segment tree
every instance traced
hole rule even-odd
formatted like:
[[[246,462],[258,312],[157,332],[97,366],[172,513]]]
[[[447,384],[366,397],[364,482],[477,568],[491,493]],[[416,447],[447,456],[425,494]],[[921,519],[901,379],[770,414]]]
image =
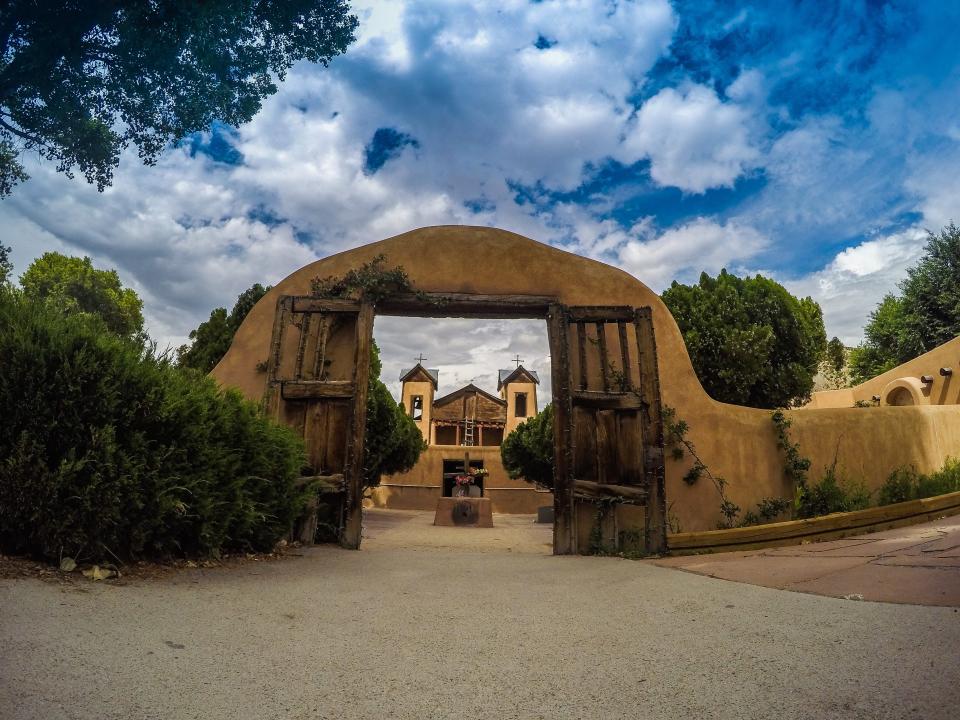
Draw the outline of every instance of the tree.
[[[121,336],[132,337],[142,333],[144,323],[142,301],[134,290],[123,287],[116,270],[99,270],[93,267],[91,259],[66,256],[56,252],[47,252],[32,263],[21,277],[20,282],[24,294],[29,298],[44,300],[57,306],[67,314],[84,313],[99,317],[109,330]]]
[[[145,164],[153,164],[167,146],[218,121],[235,126],[249,121],[258,111],[264,98],[277,91],[276,81],[299,59],[326,65],[353,41],[358,19],[349,13],[347,0],[213,0],[205,3],[165,0],[77,0],[54,2],[11,0],[0,7],[0,169],[0,198],[27,177],[18,157],[25,151],[34,151],[71,177],[75,167],[100,190],[110,184],[122,150],[133,142]]]
[[[414,466],[427,446],[419,428],[401,404],[395,401],[384,383],[379,379],[382,369],[378,346],[374,340],[372,345],[370,380],[368,392],[366,430],[364,449],[364,484],[368,487],[378,486],[382,475],[406,472]]]
[[[12,249],[0,243],[0,285],[4,285],[8,280],[12,273],[13,269],[13,265],[9,258],[9,255]]]
[[[552,403],[535,416],[524,422],[508,434],[501,445],[501,456],[504,467],[512,479],[523,479],[545,489],[552,490],[554,486],[554,454],[553,409]]]
[[[820,373],[825,377],[826,385],[829,389],[839,389],[849,386],[847,375],[847,351],[840,338],[834,337],[827,344],[825,353],[820,365]]]
[[[177,351],[178,361],[181,366],[194,368],[208,374],[228,351],[236,332],[251,309],[271,288],[257,283],[241,293],[229,314],[224,307],[214,308],[208,320],[202,323],[188,335],[193,342],[191,345],[182,345]]]
[[[681,329],[694,369],[706,391],[716,400],[761,408],[772,408],[798,404],[809,398],[818,365],[826,349],[826,336],[820,306],[810,298],[795,298],[779,283],[760,275],[742,279],[723,270],[715,279],[702,272],[698,284],[689,286],[674,282],[661,296]]]
[[[916,266],[907,271],[907,278],[899,285],[900,295],[887,295],[872,313],[864,330],[865,338],[863,343],[851,353],[851,372],[854,382],[862,382],[914,358],[960,335],[960,229],[952,222],[937,233],[930,233],[922,256]]]

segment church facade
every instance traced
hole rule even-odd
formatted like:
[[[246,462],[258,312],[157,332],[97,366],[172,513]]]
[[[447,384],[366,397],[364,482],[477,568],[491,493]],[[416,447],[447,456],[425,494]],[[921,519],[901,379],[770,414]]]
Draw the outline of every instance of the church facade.
[[[416,466],[406,473],[382,477],[380,487],[371,490],[369,501],[373,506],[401,509],[434,510],[438,498],[453,495],[457,476],[464,474],[466,468],[487,471],[477,481],[470,493],[489,498],[496,513],[535,513],[537,508],[553,504],[551,493],[539,490],[527,482],[509,478],[501,462],[500,446],[506,436],[519,425],[538,412],[537,396],[538,374],[519,365],[514,370],[500,370],[496,395],[470,384],[437,398],[439,371],[419,364],[401,373],[401,403],[419,428],[427,445]]]

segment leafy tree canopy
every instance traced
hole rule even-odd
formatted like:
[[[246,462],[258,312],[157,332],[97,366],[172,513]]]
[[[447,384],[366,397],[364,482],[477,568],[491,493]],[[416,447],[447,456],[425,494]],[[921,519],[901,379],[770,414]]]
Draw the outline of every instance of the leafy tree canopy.
[[[11,248],[0,243],[0,285],[4,285],[12,274],[13,266],[9,256]]]
[[[554,485],[554,477],[553,472],[554,460],[553,409],[552,403],[535,416],[524,422],[508,434],[501,445],[501,456],[504,467],[511,478],[524,479],[545,489],[552,490]]]
[[[133,142],[145,164],[153,164],[166,146],[219,121],[235,126],[249,121],[259,110],[262,100],[276,91],[276,83],[297,60],[326,64],[352,42],[358,22],[345,0],[205,0],[78,0],[51,2],[12,0],[0,5],[0,175],[0,198],[27,177],[18,157],[25,151],[34,151],[71,177],[76,168],[101,190],[110,184],[122,150]]]
[[[257,283],[240,294],[230,313],[224,307],[216,308],[212,311],[208,320],[200,324],[188,337],[194,342],[189,345],[182,345],[177,351],[178,361],[181,366],[194,368],[208,374],[228,351],[236,332],[250,310],[271,288]]]
[[[116,270],[101,270],[94,268],[90,258],[69,257],[57,252],[47,252],[30,265],[20,279],[23,292],[28,298],[40,299],[55,304],[66,313],[85,313],[99,317],[111,331],[121,336],[132,337],[143,332],[144,319],[142,314],[143,302],[133,289],[123,287]]]
[[[853,381],[859,383],[889,370],[960,335],[960,229],[952,222],[937,233],[930,233],[923,255],[916,266],[908,270],[907,277],[899,286],[900,295],[887,295],[872,313],[864,331],[865,341],[851,352],[850,367]]]
[[[694,368],[706,391],[716,400],[761,408],[772,408],[796,404],[809,398],[815,374],[827,344],[821,309],[811,298],[796,298],[777,282],[762,276],[740,278],[723,270],[715,279],[702,272],[698,284],[689,286],[675,282],[661,295],[682,332]]]

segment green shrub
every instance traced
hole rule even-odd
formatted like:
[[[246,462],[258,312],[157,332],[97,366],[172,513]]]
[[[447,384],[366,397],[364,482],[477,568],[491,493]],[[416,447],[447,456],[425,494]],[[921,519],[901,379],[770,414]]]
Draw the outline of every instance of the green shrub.
[[[809,518],[839,512],[846,512],[864,509],[870,506],[870,492],[861,481],[848,480],[839,475],[835,464],[828,468],[818,484],[799,489],[796,505],[796,517],[801,518]]]
[[[891,473],[879,490],[878,497],[878,504],[882,506],[907,501],[916,497],[920,476],[914,467],[900,467]]]
[[[83,315],[65,316],[51,307],[7,290],[0,293],[0,485],[0,550],[55,559],[62,554],[95,561],[115,554],[122,557],[210,555],[223,550],[268,550],[285,534],[305,504],[304,491],[294,490],[304,459],[302,442],[289,430],[269,421],[236,391],[220,391],[214,381],[194,371],[184,371],[132,341],[118,337]]]
[[[757,504],[756,509],[748,509],[744,514],[742,519],[737,525],[737,527],[744,527],[773,522],[784,513],[791,509],[793,502],[789,499],[768,497],[763,499]]]
[[[960,460],[953,458],[947,458],[943,467],[939,470],[927,476],[920,476],[916,498],[923,498],[960,491]]]
[[[928,475],[918,473],[914,468],[910,467],[899,468],[891,473],[880,489],[879,496],[879,505],[885,505],[960,491],[960,460],[953,458],[948,458],[941,469]]]

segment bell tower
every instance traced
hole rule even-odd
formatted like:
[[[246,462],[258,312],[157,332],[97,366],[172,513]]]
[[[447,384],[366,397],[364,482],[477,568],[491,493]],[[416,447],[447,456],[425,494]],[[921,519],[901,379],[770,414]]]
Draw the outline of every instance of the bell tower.
[[[498,389],[502,398],[507,404],[504,437],[529,418],[534,416],[538,413],[537,394],[537,387],[539,380],[537,373],[523,367],[521,359],[517,356],[514,360],[517,365],[516,369],[499,370]]]
[[[406,413],[412,418],[419,428],[424,439],[429,444],[434,444],[432,428],[432,411],[435,392],[438,386],[438,369],[430,369],[423,367],[422,362],[427,359],[421,355],[417,359],[417,364],[412,368],[401,372],[400,379],[402,384],[401,401]]]

